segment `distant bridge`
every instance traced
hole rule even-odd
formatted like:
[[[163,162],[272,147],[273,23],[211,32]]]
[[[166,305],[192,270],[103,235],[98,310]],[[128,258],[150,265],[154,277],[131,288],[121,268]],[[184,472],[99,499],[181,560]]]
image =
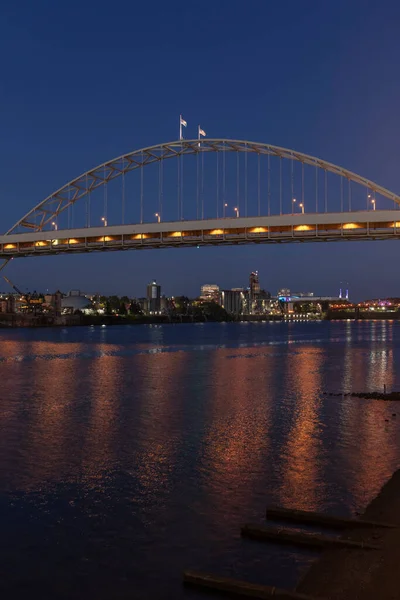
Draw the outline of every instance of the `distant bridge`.
[[[326,161],[288,149],[249,141],[221,139],[181,140],[133,151],[89,170],[60,188],[34,207],[0,238],[0,258],[10,258],[82,252],[211,245],[397,239],[400,234],[400,197],[372,181]]]

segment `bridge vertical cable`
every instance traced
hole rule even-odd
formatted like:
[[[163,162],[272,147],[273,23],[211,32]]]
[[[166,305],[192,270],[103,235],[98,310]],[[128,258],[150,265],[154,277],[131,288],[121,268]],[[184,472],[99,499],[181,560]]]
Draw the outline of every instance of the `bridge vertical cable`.
[[[237,162],[236,166],[237,174],[236,172],[237,194],[237,213],[236,211],[237,216],[239,215],[240,207],[240,166],[239,157],[239,153],[237,150]]]
[[[201,155],[201,195],[202,213],[202,219],[204,219],[204,152],[202,152]]]
[[[88,186],[88,182],[86,179],[86,190],[88,190],[88,223],[89,228],[91,224],[91,187],[90,183]]]
[[[351,210],[351,181],[348,177],[348,207],[349,213]]]
[[[177,220],[181,219],[180,211],[181,207],[180,188],[180,163],[181,157],[179,153],[177,161],[177,189],[178,209],[178,216]]]
[[[324,190],[325,198],[325,213],[327,213],[328,192],[327,185],[327,171],[325,168],[324,173],[324,186],[325,192]]]
[[[184,155],[182,147],[181,148],[181,153],[182,151],[181,158],[181,191],[180,195],[181,199],[181,220],[184,220],[184,167]]]
[[[302,161],[301,166],[302,170],[301,177],[301,195],[302,209],[305,213],[305,208],[304,204],[305,200],[304,191],[304,164]]]
[[[107,223],[107,219],[108,199],[108,181],[106,173],[106,169],[104,166],[104,213],[103,217],[105,226]]]
[[[280,179],[279,183],[279,187],[280,205],[280,215],[282,215],[282,213],[283,205],[282,207],[283,202],[282,193],[283,195],[283,190],[282,171],[282,156],[280,156],[280,172],[279,179]]]
[[[68,229],[72,228],[71,227],[71,208],[70,195],[70,191],[68,188],[68,208],[67,217]]]
[[[291,196],[292,214],[294,211],[294,203],[295,199],[294,190],[294,165],[293,154],[292,152],[291,165]]]
[[[159,173],[160,179],[160,186],[159,207],[159,211],[160,219],[162,219],[163,215],[163,200],[164,192],[163,194],[164,176],[163,155],[161,155],[160,164],[160,169]]]
[[[223,197],[223,215],[225,218],[226,214],[226,156],[225,145],[223,145],[223,156],[222,154],[223,160],[223,187],[222,191]]]
[[[199,219],[199,203],[200,199],[199,180],[199,159],[200,157],[199,150],[196,154],[196,179],[197,183],[196,188],[196,218]]]
[[[216,156],[216,180],[217,184],[216,189],[216,214],[218,219],[219,217],[219,151],[217,151]]]
[[[318,192],[319,176],[318,165],[316,165],[315,168],[315,178],[316,196],[315,198],[316,202],[316,213],[318,213]]]
[[[341,212],[343,212],[343,178],[341,175],[340,182],[340,187],[341,205]]]
[[[122,162],[122,184],[121,182],[122,188],[122,199],[121,203],[122,203],[121,209],[122,217],[122,225],[126,224],[125,223],[125,160],[123,157]]]
[[[140,181],[140,223],[143,224],[143,194],[144,178],[143,155],[143,151],[141,154]]]
[[[87,194],[85,198],[86,217],[86,226],[88,229],[89,225],[89,194]],[[87,174],[86,176],[86,190],[87,188]]]
[[[260,212],[261,208],[260,203],[261,203],[260,184],[260,154],[258,151],[257,155],[258,159],[258,216],[260,216]]]
[[[245,144],[245,191],[245,217],[248,217],[247,212],[248,196],[247,181],[248,161],[247,144]]]
[[[267,165],[268,172],[267,177],[268,175],[267,186],[268,184],[267,195],[267,202],[268,206],[267,208],[268,216],[270,216],[271,195],[271,176],[270,159],[270,155],[269,153],[267,159],[268,163],[268,167]]]

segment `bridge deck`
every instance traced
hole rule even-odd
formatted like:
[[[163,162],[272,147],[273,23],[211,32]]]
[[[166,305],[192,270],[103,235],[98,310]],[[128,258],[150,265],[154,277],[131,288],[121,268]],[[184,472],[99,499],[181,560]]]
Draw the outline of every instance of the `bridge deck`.
[[[82,252],[190,246],[246,244],[255,243],[278,243],[396,239],[400,238],[400,210],[380,211],[376,210],[342,213],[326,213],[283,215],[266,217],[222,218],[218,219],[137,224],[21,233],[0,236],[0,257],[17,257]]]

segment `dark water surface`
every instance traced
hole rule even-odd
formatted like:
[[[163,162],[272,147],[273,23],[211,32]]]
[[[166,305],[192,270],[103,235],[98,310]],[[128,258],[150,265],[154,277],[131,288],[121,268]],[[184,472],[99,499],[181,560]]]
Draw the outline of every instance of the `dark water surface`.
[[[4,598],[78,599],[193,598],[199,595],[181,588],[181,570],[191,567],[269,584],[291,586],[313,558],[311,554],[240,539],[240,525],[246,522],[262,522],[268,503],[313,510],[330,510],[347,516],[363,509],[400,464],[398,404],[322,395],[326,391],[357,391],[400,388],[400,323],[384,322],[211,324],[0,331],[0,592]]]

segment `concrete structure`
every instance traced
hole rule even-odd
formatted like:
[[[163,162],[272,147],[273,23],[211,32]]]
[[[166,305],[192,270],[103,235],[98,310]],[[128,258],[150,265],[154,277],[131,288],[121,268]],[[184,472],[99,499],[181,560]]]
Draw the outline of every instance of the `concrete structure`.
[[[237,291],[235,290],[221,290],[221,305],[228,313],[237,315],[242,314],[244,306],[245,294],[242,290]]]
[[[60,310],[64,313],[75,313],[76,311],[80,311],[85,312],[92,309],[92,303],[90,299],[85,296],[81,294],[79,290],[71,290],[68,295],[61,299],[61,305]]]

